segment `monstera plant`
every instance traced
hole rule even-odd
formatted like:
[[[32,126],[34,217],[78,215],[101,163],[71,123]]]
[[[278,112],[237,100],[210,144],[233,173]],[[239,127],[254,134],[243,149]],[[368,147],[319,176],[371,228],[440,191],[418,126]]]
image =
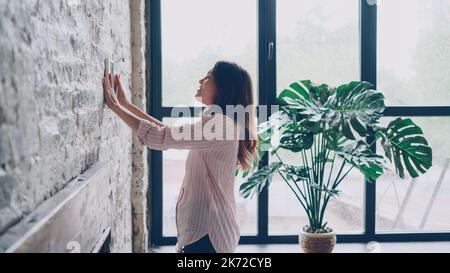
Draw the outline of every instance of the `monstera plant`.
[[[425,173],[432,165],[432,151],[423,135],[422,130],[408,118],[397,118],[384,127],[379,124],[385,108],[384,95],[367,82],[351,82],[335,88],[324,84],[318,86],[307,80],[293,83],[278,96],[280,111],[274,113],[268,121],[259,125],[258,130],[260,156],[269,151],[277,160],[265,167],[260,168],[248,178],[249,174],[242,174],[248,180],[240,186],[240,194],[246,198],[259,194],[265,187],[271,185],[273,174],[278,174],[289,188],[308,217],[309,223],[300,230],[300,243],[305,252],[331,252],[336,242],[336,236],[326,220],[326,210],[331,198],[337,197],[340,192],[339,187],[351,171],[359,170],[364,175],[367,181],[373,182],[393,165],[397,174],[403,179],[408,173],[413,178]],[[294,153],[297,163],[289,164],[282,158],[281,149]],[[376,142],[383,148],[381,153],[376,153],[373,148]]]

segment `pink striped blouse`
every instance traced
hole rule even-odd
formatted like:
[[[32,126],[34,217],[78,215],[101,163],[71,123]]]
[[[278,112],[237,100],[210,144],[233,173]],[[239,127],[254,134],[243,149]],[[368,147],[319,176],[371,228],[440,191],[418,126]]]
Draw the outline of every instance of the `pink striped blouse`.
[[[233,253],[238,245],[240,234],[237,220],[234,193],[235,173],[238,162],[237,158],[239,145],[239,141],[235,133],[240,127],[228,116],[221,114],[215,114],[215,116],[207,116],[202,114],[201,120],[195,123],[174,127],[165,126],[161,127],[154,123],[141,119],[137,132],[137,137],[141,144],[157,150],[180,149],[190,150],[186,162],[186,171],[177,201],[176,210],[177,240],[176,251],[181,252],[182,247],[192,243],[208,234],[217,253]],[[173,132],[187,132],[184,136],[191,135],[182,139]],[[203,132],[202,128],[206,129],[211,122],[218,124]]]

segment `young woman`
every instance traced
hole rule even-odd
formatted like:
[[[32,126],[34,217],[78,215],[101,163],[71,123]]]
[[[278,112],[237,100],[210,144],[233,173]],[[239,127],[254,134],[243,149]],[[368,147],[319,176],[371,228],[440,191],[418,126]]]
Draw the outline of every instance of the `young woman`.
[[[111,85],[112,80],[111,75],[105,75],[103,82],[104,95],[106,104],[134,131],[141,144],[155,150],[182,149],[190,149],[186,163],[186,172],[178,198],[176,209],[177,241],[176,252],[189,253],[231,253],[235,251],[239,241],[240,233],[237,221],[234,193],[234,180],[236,168],[249,171],[257,155],[256,149],[258,144],[256,134],[256,125],[254,117],[254,101],[252,89],[252,82],[249,73],[235,63],[220,61],[199,81],[200,87],[195,95],[196,99],[200,101],[207,106],[198,122],[177,127],[169,127],[142,111],[127,100],[118,76],[114,78],[116,90],[112,90]],[[233,113],[227,113],[227,106],[246,108],[251,108],[242,121]],[[181,132],[188,133],[189,137],[181,138],[176,136],[174,132]],[[208,125],[215,138],[208,137],[205,129]],[[239,136],[233,133],[230,139],[230,129],[234,132],[240,132]],[[221,109],[220,113],[212,109]],[[214,125],[210,126],[211,121]]]

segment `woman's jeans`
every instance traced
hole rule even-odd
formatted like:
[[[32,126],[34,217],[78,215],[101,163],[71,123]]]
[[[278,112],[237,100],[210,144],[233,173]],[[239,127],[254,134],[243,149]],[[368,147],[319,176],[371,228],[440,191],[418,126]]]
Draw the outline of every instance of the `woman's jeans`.
[[[216,252],[210,240],[209,235],[206,235],[199,240],[191,244],[187,245],[183,247],[181,253],[216,253]]]

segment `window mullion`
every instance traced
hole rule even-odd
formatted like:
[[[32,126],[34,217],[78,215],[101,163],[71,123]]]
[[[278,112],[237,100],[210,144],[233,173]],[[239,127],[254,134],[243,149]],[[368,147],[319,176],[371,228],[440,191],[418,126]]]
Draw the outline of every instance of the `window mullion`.
[[[369,4],[367,0],[361,0],[361,80],[372,83],[376,89],[377,81],[377,6],[373,4]],[[375,237],[376,205],[376,181],[366,181],[365,186],[365,234],[367,241],[371,240]],[[367,143],[371,143],[374,139],[374,135],[372,131],[370,136]],[[372,151],[376,152],[376,147],[375,144],[371,147]]]

